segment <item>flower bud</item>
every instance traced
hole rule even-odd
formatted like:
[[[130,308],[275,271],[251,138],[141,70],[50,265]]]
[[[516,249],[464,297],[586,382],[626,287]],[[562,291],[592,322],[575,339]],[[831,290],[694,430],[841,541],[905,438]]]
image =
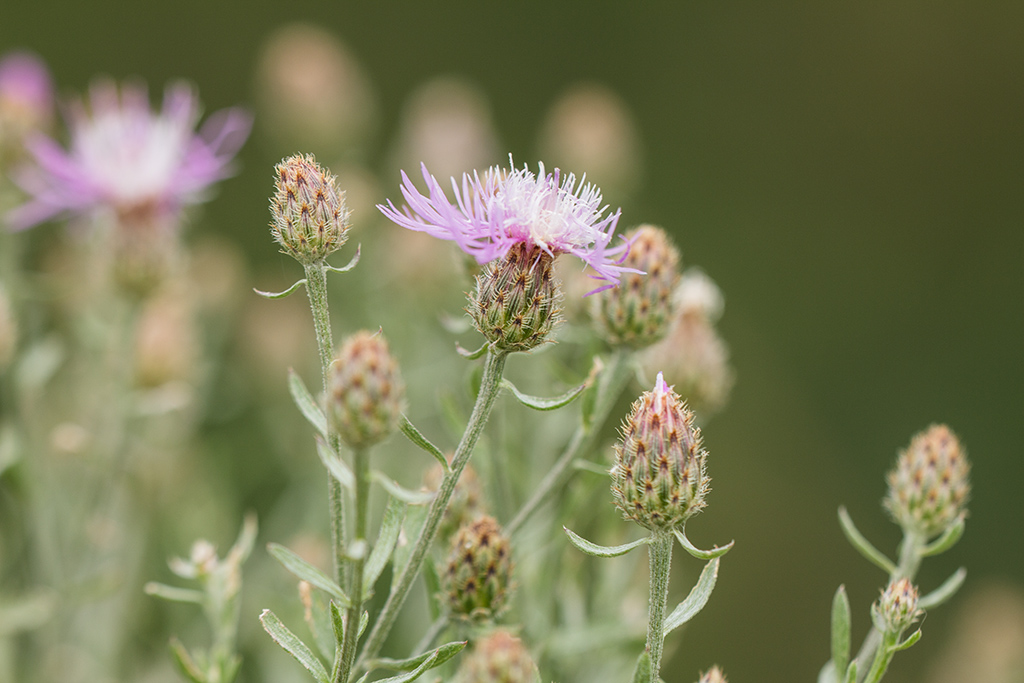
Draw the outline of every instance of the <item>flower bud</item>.
[[[898,635],[914,623],[921,613],[917,608],[918,600],[918,589],[906,578],[900,578],[892,581],[882,593],[879,599],[872,607],[872,615],[876,628],[884,632]]]
[[[350,212],[344,201],[344,194],[337,187],[336,179],[310,155],[294,155],[284,160],[275,167],[276,191],[270,203],[272,217],[271,232],[285,253],[306,265],[321,263],[344,244],[348,237]]]
[[[474,468],[467,464],[457,481],[448,505],[443,515],[437,538],[447,541],[454,535],[459,528],[480,516],[484,510],[481,500],[482,489],[481,484]],[[444,471],[439,463],[429,469],[424,476],[424,490],[435,492],[439,490],[444,476]]]
[[[611,470],[613,496],[616,505],[627,519],[631,519],[651,530],[668,530],[681,528],[687,519],[705,506],[705,497],[709,487],[709,479],[706,474],[706,451],[701,448],[701,435],[693,414],[681,399],[664,381],[660,372],[653,390],[645,393],[633,404],[631,413],[621,426],[622,438],[615,448],[615,463]]]
[[[895,469],[888,474],[889,491],[883,503],[896,522],[906,529],[915,531],[929,538],[943,532],[966,512],[964,508],[969,495],[970,485],[968,479],[970,465],[956,435],[945,425],[932,425],[926,430],[914,436],[908,448],[899,455]]]
[[[36,55],[25,52],[11,52],[0,59],[0,164],[17,159],[22,155],[24,142],[29,135],[49,127],[53,112],[53,88],[49,72],[45,64]]]
[[[698,683],[727,683],[727,680],[720,668],[718,666],[714,666],[704,673],[701,677]]]
[[[630,252],[621,265],[643,272],[625,274],[617,287],[606,290],[594,297],[593,316],[605,339],[614,347],[644,348],[665,336],[675,310],[673,295],[680,278],[678,271],[679,255],[664,230],[648,224],[634,229],[626,236],[631,242]]]
[[[4,371],[13,359],[17,345],[18,333],[17,323],[12,308],[10,300],[4,288],[0,285],[0,374]]]
[[[529,350],[544,342],[559,318],[558,300],[559,293],[552,269],[553,257],[538,246],[518,242],[511,247],[505,257],[489,262],[476,280],[476,292],[470,295],[470,306],[468,310],[481,334],[498,349],[507,352]]]
[[[398,429],[405,402],[405,388],[396,362],[390,355],[387,343],[382,334],[360,331],[348,338],[331,364],[327,390],[327,410],[329,419],[343,441],[351,448],[365,448],[377,443]]]
[[[483,515],[473,522],[462,526],[453,538],[443,578],[443,585],[449,607],[453,615],[474,619],[491,619],[499,614],[505,606],[510,586],[510,577],[512,566],[509,541],[493,517]]]
[[[464,657],[455,679],[456,683],[532,683],[539,679],[536,666],[527,649],[520,640],[505,630],[498,630],[476,642],[471,652]]]

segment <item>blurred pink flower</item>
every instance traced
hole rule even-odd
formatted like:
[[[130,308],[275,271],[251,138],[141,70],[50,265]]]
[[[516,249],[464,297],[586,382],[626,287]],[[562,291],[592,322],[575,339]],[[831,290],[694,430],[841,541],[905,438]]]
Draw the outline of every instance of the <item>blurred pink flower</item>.
[[[23,166],[13,179],[31,198],[6,216],[14,229],[24,229],[55,217],[70,215],[90,216],[110,210],[117,218],[130,220],[176,218],[182,207],[204,201],[208,187],[232,173],[232,159],[247,137],[251,127],[251,115],[238,108],[222,110],[209,117],[197,134],[194,129],[200,114],[195,90],[185,82],[168,86],[160,113],[152,112],[145,87],[137,85],[118,86],[110,81],[99,81],[91,88],[88,102],[72,101],[67,116],[71,142],[67,150],[45,136],[36,136],[26,144],[36,163]]]
[[[15,108],[33,113],[33,118],[47,118],[53,107],[53,89],[51,79],[46,65],[33,53],[17,51],[6,54],[0,61],[0,109]]]

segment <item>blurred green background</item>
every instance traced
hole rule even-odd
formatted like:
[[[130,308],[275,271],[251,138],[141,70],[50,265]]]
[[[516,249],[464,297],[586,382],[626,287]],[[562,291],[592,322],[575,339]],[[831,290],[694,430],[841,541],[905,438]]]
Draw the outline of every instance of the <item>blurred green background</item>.
[[[987,584],[1024,582],[1021,430],[1024,414],[1024,2],[571,3],[223,2],[192,0],[162,2],[6,2],[0,14],[0,52],[20,46],[44,56],[63,92],[81,92],[96,74],[145,78],[155,96],[171,78],[195,81],[208,111],[239,103],[255,107],[255,72],[262,45],[275,28],[296,20],[318,25],[344,40],[372,83],[378,120],[362,146],[365,164],[386,172],[378,201],[397,196],[397,176],[385,160],[409,94],[429,77],[454,74],[476,84],[488,99],[503,149],[534,166],[539,128],[553,101],[569,86],[584,80],[605,85],[623,98],[637,125],[643,170],[634,192],[607,199],[623,206],[623,227],[645,221],[663,225],[677,237],[687,264],[700,264],[723,289],[728,305],[719,329],[729,345],[738,379],[730,404],[704,431],[714,488],[708,511],[691,527],[697,544],[736,539],[711,603],[680,640],[664,673],[668,682],[695,680],[698,670],[718,661],[734,681],[813,681],[828,652],[828,610],[835,586],[846,582],[854,606],[855,640],[867,629],[867,608],[883,578],[845,544],[836,521],[836,507],[845,503],[865,533],[888,551],[899,538],[879,508],[887,469],[914,433],[935,421],[947,422],[961,437],[973,461],[973,493],[966,536],[956,550],[926,565],[920,583],[932,588],[961,563],[969,567],[968,585],[954,603],[927,617],[922,643],[897,658],[887,681],[923,681],[952,636],[959,608]],[[242,171],[224,185],[193,231],[219,234],[240,244],[253,271],[287,279],[296,269],[272,247],[266,228],[272,165],[286,152],[257,120],[254,135],[241,154]],[[239,506],[269,508],[278,464],[261,466],[258,436],[246,444],[226,445],[221,467],[237,475]],[[260,606],[246,604],[242,620],[254,620]],[[235,522],[224,522],[224,546]]]

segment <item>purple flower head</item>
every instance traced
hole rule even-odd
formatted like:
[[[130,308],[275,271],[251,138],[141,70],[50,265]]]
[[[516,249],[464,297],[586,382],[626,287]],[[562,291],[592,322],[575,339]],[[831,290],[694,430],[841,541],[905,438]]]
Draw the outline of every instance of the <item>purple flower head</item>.
[[[21,109],[32,114],[38,119],[48,119],[53,106],[53,88],[47,66],[33,53],[16,51],[9,53],[0,60],[0,108],[5,109],[9,107]]]
[[[194,88],[183,82],[167,87],[161,112],[152,112],[145,88],[136,84],[119,87],[111,81],[99,81],[92,86],[88,102],[72,101],[67,116],[71,144],[67,150],[45,136],[34,137],[27,145],[36,163],[22,168],[14,179],[31,199],[7,215],[14,229],[23,229],[61,215],[91,215],[105,211],[119,217],[175,218],[182,207],[204,201],[208,187],[232,173],[232,159],[247,137],[251,126],[251,116],[240,109],[221,110],[209,117],[197,134],[195,128],[200,112]]]
[[[608,215],[599,189],[585,182],[585,176],[578,184],[573,173],[563,176],[559,170],[547,175],[542,163],[536,176],[525,167],[515,170],[510,156],[511,171],[494,166],[483,174],[463,175],[461,186],[452,178],[452,187],[455,204],[450,202],[437,180],[422,165],[422,173],[428,189],[428,197],[421,194],[403,171],[401,191],[408,204],[403,211],[397,210],[391,201],[377,207],[391,220],[400,226],[454,242],[465,252],[482,264],[506,255],[512,246],[519,243],[535,245],[553,256],[566,253],[575,255],[592,268],[596,278],[608,283],[595,292],[616,285],[622,272],[637,272],[620,264],[630,248],[628,242],[609,246],[621,211]]]

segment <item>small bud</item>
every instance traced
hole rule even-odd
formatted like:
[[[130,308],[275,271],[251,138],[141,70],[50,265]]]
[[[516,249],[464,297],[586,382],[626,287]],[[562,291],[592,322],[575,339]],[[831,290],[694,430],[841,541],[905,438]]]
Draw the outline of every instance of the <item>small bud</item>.
[[[482,492],[482,487],[475,470],[471,465],[467,465],[464,469],[455,485],[450,501],[443,515],[437,538],[447,541],[456,533],[459,528],[480,516],[485,511],[481,502]],[[444,471],[439,463],[429,469],[424,476],[424,490],[435,492],[439,490],[444,476]]]
[[[617,287],[606,290],[593,298],[593,316],[605,339],[614,347],[645,348],[665,336],[674,315],[675,307],[673,295],[680,278],[678,271],[679,255],[664,230],[649,224],[634,229],[625,236],[631,241],[630,250],[622,265],[643,272],[625,274]]]
[[[505,606],[509,591],[512,566],[509,541],[493,517],[484,516],[471,523],[462,526],[453,538],[443,578],[443,586],[451,612],[455,615],[476,620],[489,620],[500,614]]]
[[[719,667],[716,665],[704,673],[701,677],[698,683],[727,683],[727,679]]]
[[[13,359],[17,345],[18,335],[17,322],[13,312],[10,300],[4,288],[0,285],[0,374],[4,371]]]
[[[872,607],[872,615],[875,626],[882,632],[899,635],[916,621],[922,612],[917,609],[918,599],[918,590],[906,577],[892,581],[882,593],[879,599]]]
[[[627,519],[631,519],[651,530],[681,528],[687,519],[705,506],[705,497],[709,487],[709,479],[706,474],[706,451],[701,448],[701,435],[693,414],[681,399],[664,381],[660,372],[654,390],[645,393],[633,404],[631,413],[621,426],[622,438],[615,448],[615,463],[611,470],[613,496],[616,505]]]
[[[915,531],[929,538],[943,532],[966,512],[965,505],[969,495],[970,485],[968,479],[970,465],[956,435],[945,425],[932,425],[926,430],[914,436],[908,448],[899,455],[895,469],[888,474],[889,491],[883,503],[896,522],[906,529]]]
[[[398,429],[405,402],[405,388],[396,362],[389,353],[387,343],[382,334],[359,331],[346,340],[331,365],[327,394],[327,415],[343,441],[352,448],[366,448],[382,440]]]
[[[553,257],[538,246],[518,242],[511,247],[506,256],[488,263],[476,280],[476,292],[470,295],[470,306],[468,310],[481,334],[498,349],[507,352],[530,350],[545,341],[559,318],[558,300],[560,296],[552,268]]]
[[[0,164],[22,157],[24,140],[33,133],[48,128],[53,114],[53,88],[49,72],[45,64],[36,55],[26,52],[11,52],[0,59]]]
[[[285,253],[306,265],[321,263],[347,241],[350,212],[344,201],[344,195],[337,187],[336,179],[310,155],[293,155],[275,166],[276,189],[270,203],[272,217],[271,232]]]
[[[456,683],[533,683],[539,679],[536,666],[527,649],[520,640],[505,630],[498,630],[476,642],[471,652],[464,657],[455,679]]]

